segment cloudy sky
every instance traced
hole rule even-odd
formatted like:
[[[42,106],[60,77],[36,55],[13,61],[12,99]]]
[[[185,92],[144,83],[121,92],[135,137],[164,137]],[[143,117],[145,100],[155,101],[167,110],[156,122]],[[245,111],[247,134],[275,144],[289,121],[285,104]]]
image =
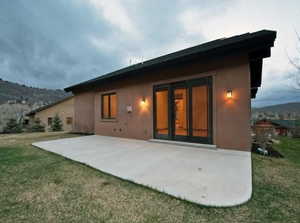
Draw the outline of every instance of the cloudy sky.
[[[86,0],[53,0],[49,1],[31,0],[0,0],[0,78],[32,86],[47,88],[62,88],[112,71],[129,65],[135,62],[152,58],[168,53],[215,39],[265,29],[269,29],[279,31],[275,46],[272,50],[272,57],[264,60],[263,79],[263,84],[253,104],[258,106],[296,101],[300,101],[300,91],[294,90],[293,84],[295,71],[289,62],[288,57],[295,59],[300,53],[300,43],[297,50],[297,40],[296,31],[300,32],[300,0],[294,0],[190,0]]]

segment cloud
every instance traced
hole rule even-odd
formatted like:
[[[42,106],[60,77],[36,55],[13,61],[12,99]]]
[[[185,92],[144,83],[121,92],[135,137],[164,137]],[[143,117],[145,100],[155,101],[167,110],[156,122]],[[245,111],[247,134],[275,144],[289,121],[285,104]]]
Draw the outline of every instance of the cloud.
[[[110,0],[100,0],[102,1],[94,0],[89,0],[93,6],[95,6],[99,11],[99,17],[103,16],[105,19],[107,21],[111,24],[118,28],[130,37],[136,39],[140,39],[140,34],[141,34],[136,28],[129,15],[119,0],[112,1]]]
[[[66,85],[90,78],[92,73],[96,73],[107,72],[121,62],[120,57],[115,56],[113,61],[106,49],[96,49],[93,41],[91,41],[91,36],[106,41],[111,39],[110,31],[111,27],[99,16],[94,8],[83,1],[73,1],[71,5],[62,0],[60,1],[5,1],[1,1],[0,14],[1,33],[0,36],[0,73],[3,78],[32,85],[44,87],[59,88],[65,87]],[[115,53],[113,48],[109,53]]]
[[[280,73],[282,72],[274,70],[268,72],[271,72],[264,75],[267,76],[264,78],[263,83],[257,94],[256,99],[251,102],[256,107],[260,107],[268,105],[278,104],[290,102],[299,102],[300,94],[300,88],[298,88],[293,84],[295,76],[294,70],[290,70],[285,73]]]
[[[261,1],[235,0],[182,0],[166,1],[156,0],[150,1],[128,0],[61,0],[44,1],[28,0],[0,0],[0,74],[1,78],[34,86],[52,88],[62,88],[106,73],[128,65],[133,60],[145,60],[218,38],[256,31],[262,29],[273,29],[278,31],[278,37],[272,50],[272,57],[264,60],[263,79],[263,84],[253,104],[257,106],[290,100],[296,100],[295,94],[290,93],[289,86],[292,81],[290,76],[292,67],[288,60],[288,56],[294,59],[297,55],[295,30],[300,31],[300,19],[299,2],[295,0],[289,0],[285,2],[270,0]]]

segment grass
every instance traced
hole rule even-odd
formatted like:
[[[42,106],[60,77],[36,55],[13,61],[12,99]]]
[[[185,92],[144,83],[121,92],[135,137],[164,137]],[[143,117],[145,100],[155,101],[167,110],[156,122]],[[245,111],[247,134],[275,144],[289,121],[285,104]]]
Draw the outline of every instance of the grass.
[[[144,222],[148,223],[159,222],[243,222],[299,222],[300,210],[300,140],[283,138],[277,148],[285,157],[284,159],[271,158],[253,154],[253,185],[254,189],[252,199],[246,204],[231,208],[209,208],[183,201],[141,186],[136,185],[105,174],[99,171],[66,159],[60,156],[32,147],[31,143],[35,141],[77,136],[63,133],[36,133],[34,134],[6,135],[0,136],[0,222],[120,222],[125,223]]]

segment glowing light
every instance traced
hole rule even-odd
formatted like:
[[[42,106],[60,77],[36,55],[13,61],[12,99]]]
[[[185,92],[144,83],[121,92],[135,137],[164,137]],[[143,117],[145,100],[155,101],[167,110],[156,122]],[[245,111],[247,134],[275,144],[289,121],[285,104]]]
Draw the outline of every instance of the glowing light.
[[[227,98],[230,99],[234,96],[233,95],[232,90],[227,90],[226,95]]]
[[[141,111],[147,111],[148,109],[148,102],[144,96],[140,102]]]
[[[144,96],[141,101],[141,105],[145,105],[146,103],[146,98]]]

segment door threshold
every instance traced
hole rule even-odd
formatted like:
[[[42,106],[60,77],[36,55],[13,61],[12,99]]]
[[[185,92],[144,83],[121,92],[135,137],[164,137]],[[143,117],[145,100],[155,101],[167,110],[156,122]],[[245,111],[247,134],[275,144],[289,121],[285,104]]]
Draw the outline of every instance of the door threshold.
[[[176,141],[170,140],[154,139],[150,139],[147,141],[158,143],[162,143],[176,145],[192,147],[201,148],[213,149],[217,149],[216,145],[210,144],[193,143],[191,142]]]

